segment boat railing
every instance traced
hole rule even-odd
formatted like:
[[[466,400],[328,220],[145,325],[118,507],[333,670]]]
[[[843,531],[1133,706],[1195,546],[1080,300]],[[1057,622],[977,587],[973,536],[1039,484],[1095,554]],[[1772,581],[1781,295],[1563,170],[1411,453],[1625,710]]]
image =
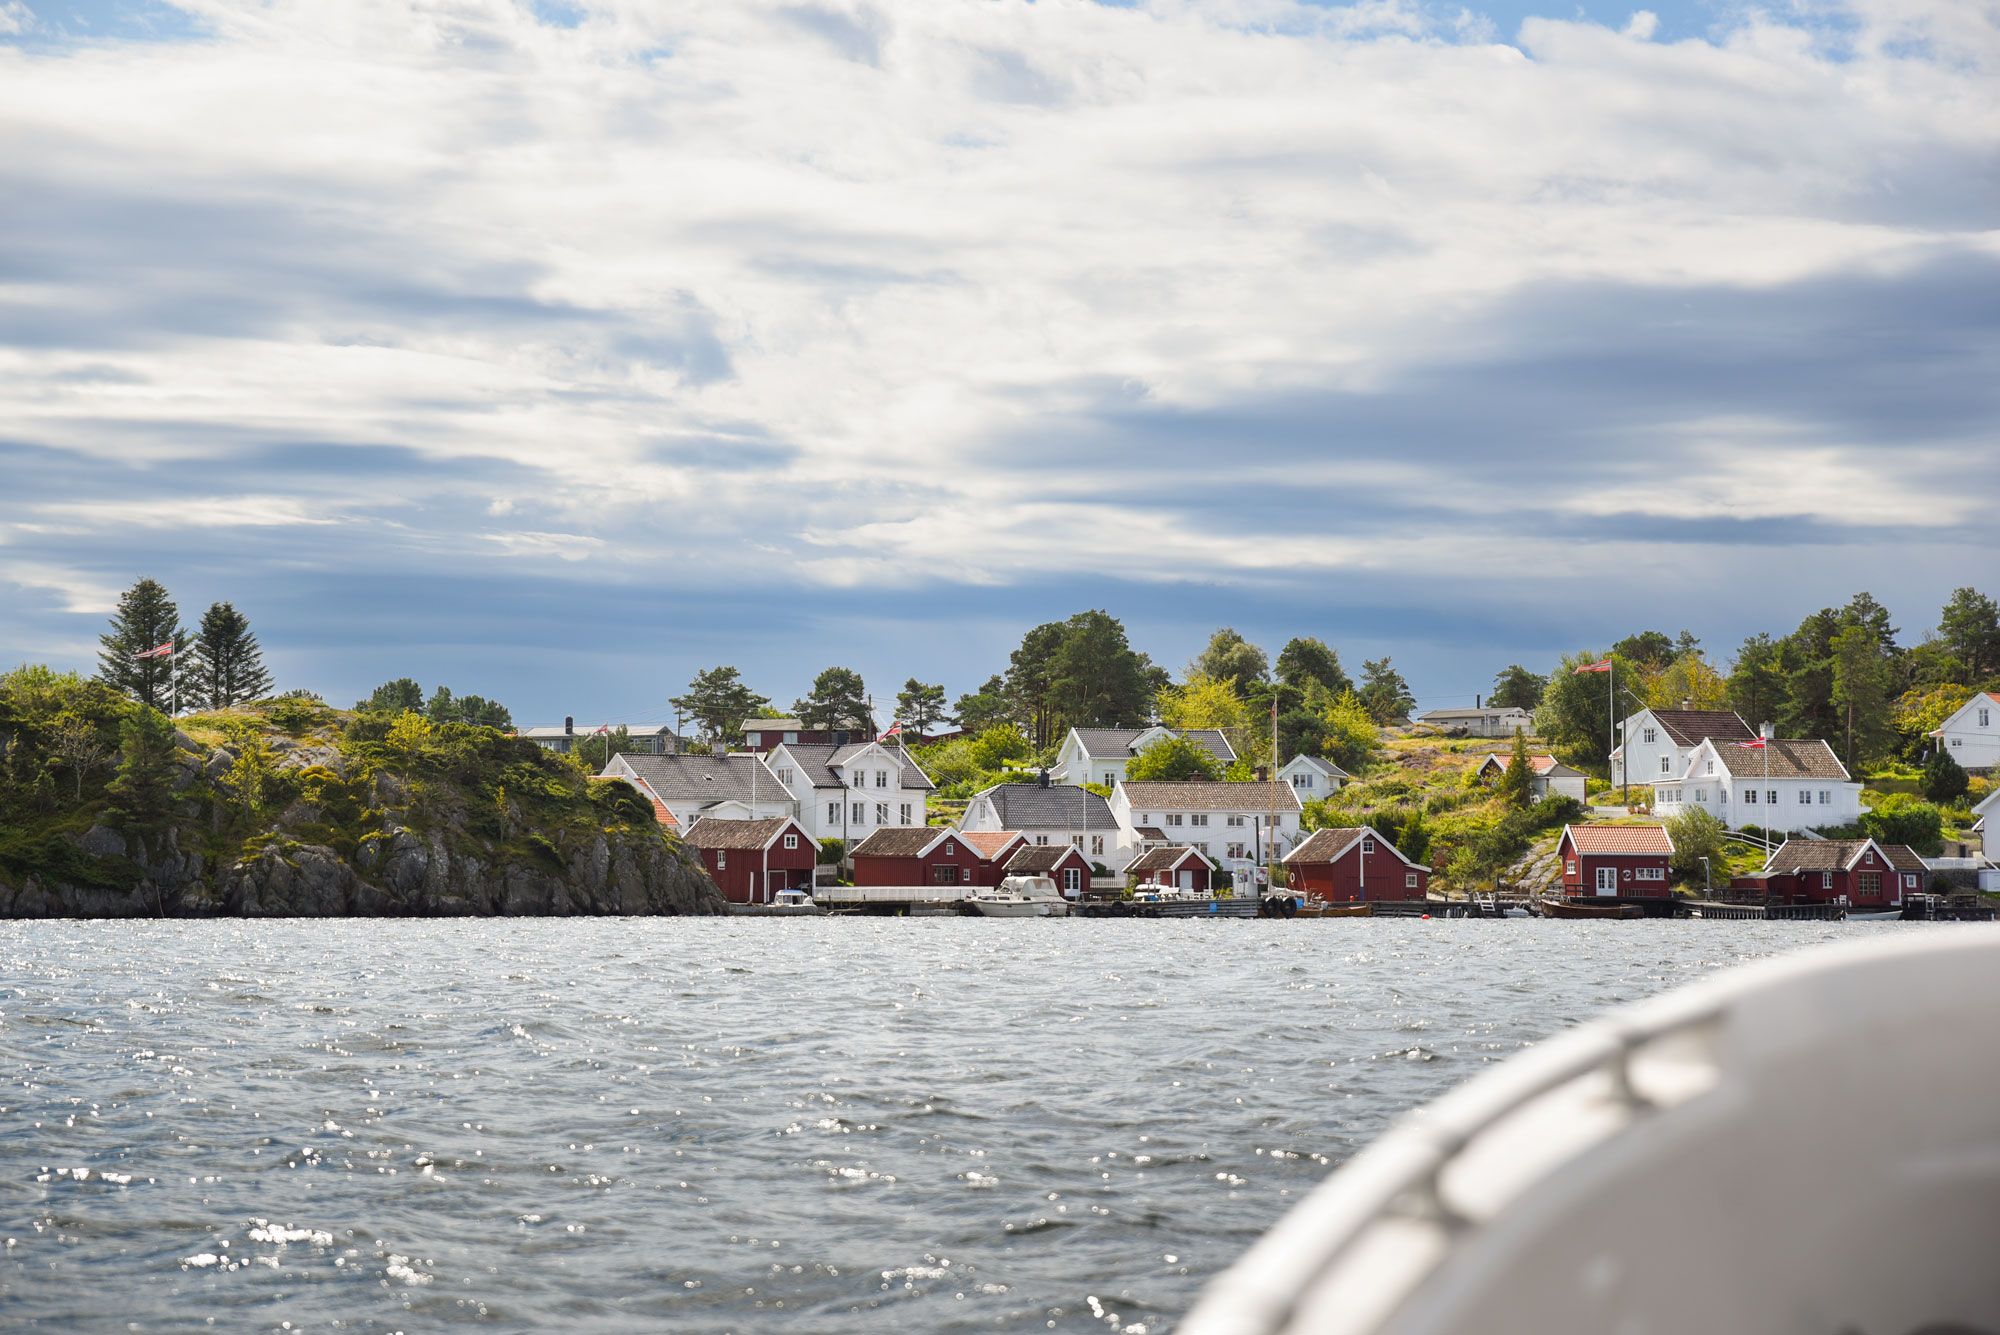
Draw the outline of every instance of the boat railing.
[[[1647,1093],[1633,1075],[1634,1060],[1662,1040],[1685,1036],[1718,1022],[1729,1008],[1726,1001],[1606,1018],[1488,1072],[1476,1086],[1445,1096],[1422,1121],[1405,1123],[1404,1131],[1341,1169],[1346,1189],[1336,1197],[1308,1198],[1283,1233],[1289,1250],[1269,1257],[1262,1273],[1228,1272],[1212,1286],[1181,1330],[1188,1335],[1266,1335],[1284,1330],[1315,1283],[1355,1251],[1379,1224],[1418,1223],[1455,1235],[1481,1222],[1479,1216],[1453,1199],[1445,1174],[1490,1132],[1531,1105],[1582,1080],[1602,1077],[1612,1102],[1635,1118],[1679,1102]],[[1302,1237],[1313,1240],[1308,1248],[1296,1247]]]

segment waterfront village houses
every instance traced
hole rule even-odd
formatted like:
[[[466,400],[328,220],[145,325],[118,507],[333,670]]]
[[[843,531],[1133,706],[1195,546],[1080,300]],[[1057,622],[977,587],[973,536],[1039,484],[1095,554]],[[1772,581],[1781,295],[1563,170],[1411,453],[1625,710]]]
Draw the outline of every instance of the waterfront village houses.
[[[973,833],[942,827],[893,827],[874,830],[852,849],[854,885],[873,887],[995,887],[1003,878],[1007,861],[1028,844],[1017,832]]]
[[[683,835],[684,843],[698,853],[711,878],[731,904],[771,903],[780,890],[812,888],[817,849],[808,832],[795,818],[784,816],[758,820],[736,820],[702,817]]]
[[[684,739],[663,724],[612,724],[601,725],[607,734],[614,733],[621,727],[627,731],[632,751],[642,754],[676,754],[686,750]],[[598,726],[586,726],[582,731],[578,730],[573,716],[566,716],[561,727],[533,727],[518,732],[517,736],[550,751],[566,755],[580,742],[598,734]]]
[[[1127,764],[1135,755],[1156,742],[1181,735],[1203,747],[1226,767],[1238,758],[1226,736],[1217,729],[1191,729],[1182,734],[1158,724],[1142,728],[1071,728],[1061,745],[1051,777],[1061,784],[1094,783],[1111,789],[1124,779]]]
[[[615,755],[600,776],[621,779],[633,785],[652,802],[661,824],[682,833],[704,815],[726,819],[756,820],[797,816],[796,803],[761,757],[740,752],[722,756],[678,755]]]
[[[1140,847],[1156,841],[1190,845],[1211,858],[1261,860],[1274,806],[1276,811],[1275,852],[1280,857],[1299,839],[1301,802],[1290,785],[1273,782],[1148,781],[1124,783],[1115,788],[1109,805],[1127,847]]]
[[[1530,798],[1539,801],[1552,795],[1569,797],[1579,802],[1587,801],[1587,777],[1580,771],[1563,764],[1551,755],[1531,755],[1527,758],[1530,769]],[[1505,773],[1512,756],[1488,755],[1477,771],[1480,781],[1489,786],[1496,784]]]
[[[780,745],[791,744],[844,746],[856,742],[864,742],[876,736],[871,722],[864,720],[850,720],[847,726],[834,729],[810,729],[798,718],[750,718],[742,721],[743,750],[762,753],[771,751]]]
[[[1295,757],[1279,770],[1279,779],[1293,788],[1301,802],[1330,797],[1352,776],[1330,760],[1301,754]]]
[[[1282,859],[1288,873],[1287,887],[1294,895],[1336,903],[1426,899],[1430,869],[1407,858],[1390,842],[1370,827],[1326,828],[1312,833]]]
[[[2000,692],[1982,692],[1975,695],[1931,734],[1961,767],[1970,770],[1992,770],[2000,766]]]
[[[1516,732],[1533,733],[1533,719],[1529,712],[1518,707],[1494,707],[1437,709],[1426,712],[1413,720],[1416,724],[1429,726],[1452,735],[1498,738],[1511,738]]]
[[[1165,887],[1205,894],[1213,892],[1214,863],[1197,848],[1181,844],[1148,847],[1128,865],[1127,872],[1135,886]]]
[[[1761,748],[1707,740],[1694,748],[1684,773],[1654,783],[1654,813],[1666,818],[1691,808],[1703,809],[1731,828],[1750,826],[1787,833],[1853,824],[1861,818],[1861,783],[1851,781],[1848,772],[1823,739],[1768,739]]]
[[[1644,709],[1622,721],[1619,731],[1621,740],[1610,756],[1610,779],[1613,786],[1626,785],[1626,756],[1631,756],[1630,783],[1647,784],[1684,774],[1694,749],[1709,738],[1723,743],[1754,740],[1756,734],[1736,712],[1724,710],[1696,710],[1686,707],[1676,710]]]
[[[878,828],[919,827],[927,825],[926,798],[936,785],[901,747],[867,741],[838,746],[831,743],[781,743],[764,757],[782,785],[799,804],[799,818],[817,840],[839,838],[851,848]]]
[[[1031,844],[1023,843],[1011,854],[1004,868],[1004,876],[1045,876],[1054,881],[1065,896],[1073,899],[1079,897],[1092,882],[1092,865],[1083,853],[1070,844]]]
[[[1091,863],[1103,865],[1109,873],[1121,873],[1137,851],[1123,834],[1106,798],[1072,784],[998,784],[973,796],[960,819],[959,829],[982,832],[1019,831],[1033,845],[1067,845],[1079,850]]]
[[[1661,824],[1635,825],[1566,825],[1556,848],[1562,868],[1562,889],[1566,897],[1660,897],[1670,894],[1671,862],[1674,850],[1670,836]]]
[[[1738,890],[1761,890],[1770,899],[1785,903],[1828,903],[1843,898],[1853,907],[1885,909],[1900,906],[1906,897],[1922,892],[1929,868],[1922,858],[1906,846],[1878,844],[1875,840],[1813,840],[1789,840],[1771,854],[1764,868],[1756,876],[1737,878],[1731,887]]]

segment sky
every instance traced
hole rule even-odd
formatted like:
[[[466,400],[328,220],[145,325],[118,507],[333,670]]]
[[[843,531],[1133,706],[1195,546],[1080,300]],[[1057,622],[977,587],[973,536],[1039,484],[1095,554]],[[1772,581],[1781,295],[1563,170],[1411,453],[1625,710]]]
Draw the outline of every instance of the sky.
[[[1639,629],[1693,630],[1715,655],[1868,588],[1914,639],[1957,585],[2000,586],[2000,0],[1581,5],[1267,0],[788,0],[664,6],[631,0],[0,0],[0,658],[89,670],[117,592],[143,575],[166,583],[189,621],[223,598],[249,615],[278,681],[346,703],[394,675],[502,699],[520,722],[660,721],[696,669],[730,662],[782,706],[831,663],[858,668],[884,705],[907,677],[974,690],[1034,624],[1101,606],[1176,671],[1224,624],[1267,646],[1316,634],[1350,666],[1388,654],[1427,707],[1467,704],[1511,661],[1537,668]]]

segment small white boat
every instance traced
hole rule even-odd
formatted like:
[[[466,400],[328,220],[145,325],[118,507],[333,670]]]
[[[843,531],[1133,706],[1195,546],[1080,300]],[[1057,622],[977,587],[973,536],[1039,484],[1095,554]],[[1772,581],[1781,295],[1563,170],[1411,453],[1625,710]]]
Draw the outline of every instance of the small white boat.
[[[1844,915],[1846,921],[1857,922],[1901,921],[1904,917],[1904,909],[1898,908],[1883,910],[1860,910],[1848,909]]]
[[[815,902],[809,893],[801,889],[786,889],[777,891],[769,902],[746,904],[731,904],[730,913],[742,916],[814,916],[826,914],[828,910]]]
[[[965,902],[980,916],[1008,918],[1058,917],[1067,915],[1069,905],[1052,878],[1045,876],[1006,876],[997,888],[977,890],[968,895]]]
[[[1184,1335],[1565,1335],[1605,1331],[1674,1335],[1711,1331],[1889,1335],[2000,1331],[2000,1285],[1993,1282],[1989,1233],[2000,1212],[2000,1031],[1988,1014],[2000,965],[2000,931],[1970,926],[1818,948],[1735,970],[1584,1025],[1508,1060],[1398,1125],[1322,1184],[1210,1288],[1179,1330]]]

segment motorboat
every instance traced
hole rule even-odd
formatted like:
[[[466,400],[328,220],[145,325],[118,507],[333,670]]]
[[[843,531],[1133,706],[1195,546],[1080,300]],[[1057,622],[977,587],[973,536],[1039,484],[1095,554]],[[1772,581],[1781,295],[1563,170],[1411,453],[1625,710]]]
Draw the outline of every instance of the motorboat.
[[[972,891],[964,901],[980,916],[1010,918],[1066,916],[1069,906],[1053,879],[1047,876],[1005,876],[998,887]]]
[[[1338,917],[1372,917],[1373,905],[1367,902],[1333,902],[1308,895],[1297,907],[1292,916],[1303,918]]]
[[[769,901],[749,904],[731,904],[728,909],[732,914],[740,916],[818,916],[826,914],[828,910],[814,901],[809,892],[795,887],[775,891]]]
[[[1987,1014],[2000,968],[2000,931],[1966,926],[1821,947],[1738,968],[1590,1022],[1514,1056],[1404,1120],[1319,1186],[1210,1288],[1178,1329],[1184,1335],[1533,1335],[1614,1331],[1642,1335],[1751,1331],[1791,1335],[1981,1335],[2000,1330],[2000,1295],[1988,1254],[1991,1223],[2000,1216],[2000,1031]]]

